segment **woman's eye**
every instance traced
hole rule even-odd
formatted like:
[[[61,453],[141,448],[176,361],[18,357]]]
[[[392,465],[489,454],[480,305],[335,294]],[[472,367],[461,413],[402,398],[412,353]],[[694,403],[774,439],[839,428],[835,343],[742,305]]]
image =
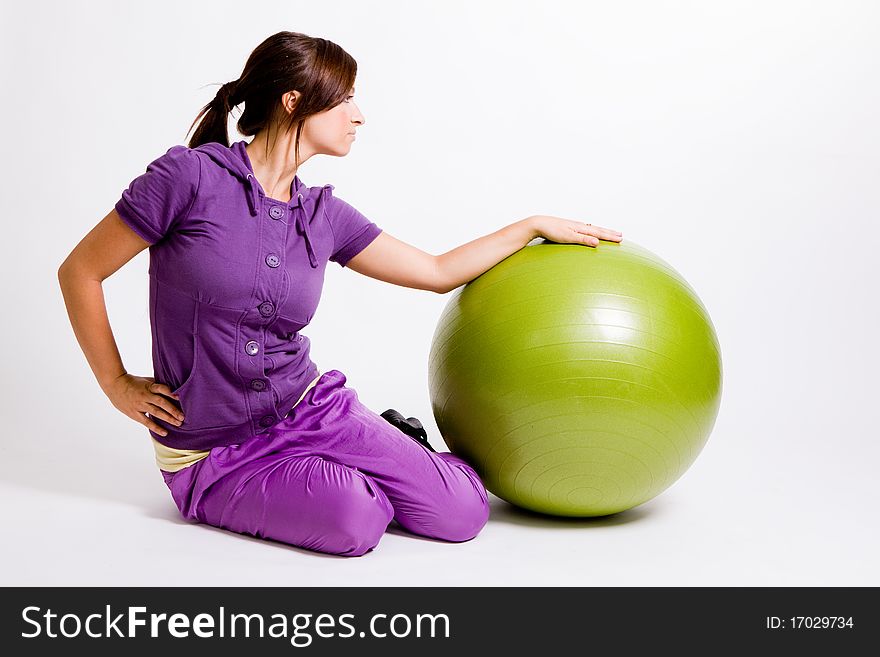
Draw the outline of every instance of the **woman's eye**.
[[[346,102],[348,102],[348,100],[353,98],[355,96],[349,96],[346,98]]]

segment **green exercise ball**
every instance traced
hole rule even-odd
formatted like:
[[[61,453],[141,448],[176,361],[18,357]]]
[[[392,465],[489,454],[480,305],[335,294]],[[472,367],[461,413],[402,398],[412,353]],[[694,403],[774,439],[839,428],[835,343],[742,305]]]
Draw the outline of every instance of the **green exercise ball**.
[[[429,353],[429,391],[437,427],[450,450],[469,462],[492,493],[516,506],[551,515],[579,517],[608,515],[629,509],[652,499],[674,483],[691,465],[707,441],[719,410],[722,379],[720,349],[711,319],[694,290],[666,261],[626,238],[621,243],[601,241],[597,247],[543,241],[527,245],[453,293],[438,322]]]

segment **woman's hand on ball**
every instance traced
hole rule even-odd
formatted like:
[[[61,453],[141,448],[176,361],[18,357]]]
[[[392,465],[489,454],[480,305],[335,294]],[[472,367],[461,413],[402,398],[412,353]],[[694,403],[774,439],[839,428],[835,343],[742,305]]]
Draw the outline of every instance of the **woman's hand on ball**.
[[[169,399],[178,399],[167,385],[156,383],[153,378],[136,376],[126,373],[113,380],[105,389],[105,393],[116,408],[129,417],[146,426],[151,430],[161,435],[167,435],[167,431],[152,419],[159,418],[179,427],[185,416]]]
[[[589,223],[570,220],[558,217],[543,215],[536,215],[531,217],[537,236],[558,243],[564,243],[583,244],[594,247],[598,245],[600,240],[622,242],[622,233],[615,230],[593,225]]]

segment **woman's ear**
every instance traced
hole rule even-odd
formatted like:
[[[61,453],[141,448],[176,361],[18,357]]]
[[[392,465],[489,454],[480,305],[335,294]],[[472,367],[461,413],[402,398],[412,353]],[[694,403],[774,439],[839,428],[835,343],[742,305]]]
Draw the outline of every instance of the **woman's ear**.
[[[285,108],[288,112],[292,112],[294,110],[295,106],[298,101],[300,95],[297,91],[292,91],[284,94],[282,98],[282,103]]]

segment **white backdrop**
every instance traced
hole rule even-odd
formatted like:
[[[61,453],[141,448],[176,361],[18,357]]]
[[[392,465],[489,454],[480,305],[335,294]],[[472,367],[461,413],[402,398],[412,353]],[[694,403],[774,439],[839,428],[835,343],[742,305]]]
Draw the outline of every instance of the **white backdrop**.
[[[682,584],[829,585],[880,584],[876,475],[878,458],[878,211],[880,207],[880,4],[869,2],[510,2],[103,2],[4,3],[2,77],[5,144],[2,174],[3,369],[0,499],[6,527],[0,553],[0,585],[209,583],[258,584]],[[357,102],[367,121],[346,158],[314,157],[299,172],[306,185],[335,184],[335,192],[397,238],[437,255],[532,214],[549,214],[615,228],[671,263],[696,290],[713,318],[722,348],[725,380],[720,415],[706,448],[688,472],[664,494],[634,510],[607,519],[563,521],[526,514],[493,497],[492,519],[475,541],[446,545],[390,529],[377,548],[360,559],[335,558],[182,522],[155,466],[147,430],[114,409],[95,382],[69,324],[56,277],[57,266],[150,161],[185,139],[194,117],[222,83],[239,77],[247,56],[264,38],[282,29],[333,39],[358,60]],[[307,332],[320,370],[341,369],[364,402],[378,413],[390,407],[422,419],[436,448],[445,449],[432,417],[426,377],[430,338],[447,298],[378,282],[330,263],[321,305]],[[151,374],[146,250],[103,284],[111,323],[128,372]]]

